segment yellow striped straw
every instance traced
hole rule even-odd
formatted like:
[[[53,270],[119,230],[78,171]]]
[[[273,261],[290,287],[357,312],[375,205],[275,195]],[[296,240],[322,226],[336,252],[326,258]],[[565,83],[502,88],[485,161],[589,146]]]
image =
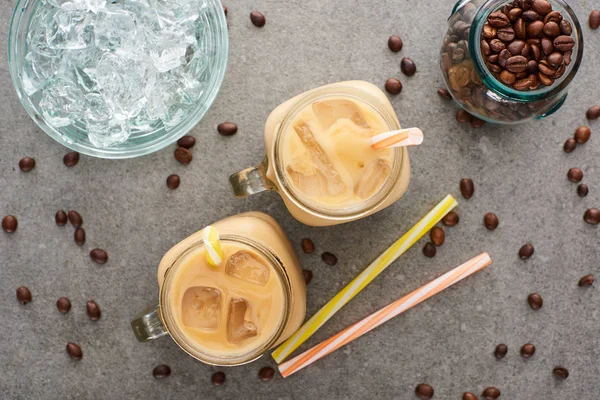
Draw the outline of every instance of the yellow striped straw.
[[[224,256],[221,248],[221,244],[218,231],[212,226],[207,226],[203,232],[203,239],[206,251],[207,262],[213,267],[218,267],[222,263]]]
[[[273,352],[272,356],[278,364],[284,361],[289,355],[309,338],[338,311],[361,291],[374,279],[432,228],[449,212],[458,205],[457,201],[449,194],[422,219],[397,241],[375,260],[314,315],[295,333]]]

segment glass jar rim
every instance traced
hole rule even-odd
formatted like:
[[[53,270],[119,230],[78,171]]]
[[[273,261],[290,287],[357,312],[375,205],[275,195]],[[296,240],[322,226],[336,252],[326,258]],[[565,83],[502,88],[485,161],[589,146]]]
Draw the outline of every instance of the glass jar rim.
[[[296,206],[306,212],[324,219],[342,222],[364,217],[373,209],[385,202],[393,192],[397,181],[402,171],[404,156],[403,148],[394,148],[393,165],[390,173],[383,186],[376,194],[366,201],[361,203],[348,211],[347,207],[342,210],[337,210],[322,208],[303,200],[301,195],[288,182],[287,174],[282,169],[281,149],[285,132],[294,119],[306,106],[319,100],[334,97],[343,97],[356,100],[370,107],[381,116],[392,130],[400,129],[396,115],[390,113],[382,107],[376,104],[379,100],[363,90],[349,85],[334,86],[321,88],[301,96],[291,108],[286,112],[285,116],[277,127],[275,144],[270,155],[274,161],[276,179],[279,187]]]
[[[277,328],[267,341],[244,354],[239,354],[229,357],[223,357],[213,356],[195,346],[185,336],[181,331],[170,310],[169,289],[174,273],[188,255],[192,252],[204,247],[204,241],[200,239],[190,244],[184,249],[179,252],[171,264],[166,270],[164,275],[165,279],[161,287],[159,297],[159,307],[161,319],[172,338],[181,349],[191,356],[206,364],[218,366],[237,366],[252,362],[259,358],[277,342],[285,330],[292,312],[292,292],[290,279],[280,258],[268,247],[250,238],[232,234],[223,234],[220,238],[221,242],[242,244],[249,247],[265,259],[276,273],[282,287],[284,304],[283,308],[284,312],[279,321]]]

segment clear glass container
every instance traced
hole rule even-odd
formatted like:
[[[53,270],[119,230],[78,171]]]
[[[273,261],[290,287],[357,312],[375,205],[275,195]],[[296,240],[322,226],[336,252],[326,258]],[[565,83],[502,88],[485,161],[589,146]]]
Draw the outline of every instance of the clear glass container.
[[[456,4],[448,21],[448,30],[444,37],[441,52],[440,65],[445,83],[456,103],[471,114],[488,122],[503,124],[512,124],[521,123],[547,116],[558,110],[566,100],[569,86],[579,69],[583,54],[583,39],[580,24],[572,9],[563,0],[549,0],[554,10],[562,13],[564,19],[570,23],[572,28],[572,37],[575,43],[571,56],[571,61],[562,75],[556,79],[551,86],[541,86],[535,90],[521,91],[503,84],[487,68],[481,52],[482,31],[489,15],[502,7],[513,2],[505,0],[461,0]]]
[[[11,77],[20,100],[27,112],[43,131],[63,145],[82,154],[110,159],[121,159],[137,157],[157,151],[176,141],[190,131],[204,116],[216,97],[224,77],[227,62],[228,48],[228,33],[226,20],[220,0],[205,0],[207,7],[200,15],[204,28],[204,38],[199,47],[209,57],[209,64],[205,72],[207,87],[196,103],[181,120],[177,125],[166,128],[162,125],[142,131],[133,131],[129,139],[122,143],[106,148],[97,148],[89,140],[84,124],[79,123],[60,128],[55,128],[45,121],[38,104],[41,96],[40,91],[28,96],[24,88],[22,79],[25,57],[28,52],[27,36],[37,7],[44,3],[39,0],[18,0],[12,15],[9,34],[8,58]]]

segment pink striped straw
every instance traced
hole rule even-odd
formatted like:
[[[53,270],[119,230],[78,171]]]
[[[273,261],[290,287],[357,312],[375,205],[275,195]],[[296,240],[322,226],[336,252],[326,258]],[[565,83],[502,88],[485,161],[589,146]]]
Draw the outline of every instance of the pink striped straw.
[[[303,353],[279,365],[280,372],[284,378],[302,369],[323,357],[375,328],[438,293],[491,264],[492,260],[487,253],[483,253],[420,288],[374,313]]]

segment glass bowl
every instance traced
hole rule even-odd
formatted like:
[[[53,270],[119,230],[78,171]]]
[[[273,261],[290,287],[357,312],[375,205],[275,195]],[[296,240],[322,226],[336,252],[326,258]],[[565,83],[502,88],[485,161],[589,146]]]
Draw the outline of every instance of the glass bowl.
[[[8,59],[12,81],[21,102],[30,116],[44,132],[63,145],[82,154],[109,159],[123,159],[141,156],[157,151],[176,141],[190,131],[204,116],[216,97],[224,77],[228,53],[228,37],[227,24],[220,0],[205,0],[207,7],[200,16],[204,24],[204,38],[200,44],[201,50],[208,55],[208,65],[205,73],[207,87],[195,104],[177,124],[168,128],[162,126],[146,131],[133,131],[128,141],[106,148],[97,148],[89,141],[85,128],[82,124],[72,124],[66,127],[56,128],[46,122],[38,105],[41,96],[39,91],[30,96],[26,93],[22,80],[25,56],[28,52],[27,35],[30,28],[32,17],[40,0],[18,0],[12,16],[9,34]]]

